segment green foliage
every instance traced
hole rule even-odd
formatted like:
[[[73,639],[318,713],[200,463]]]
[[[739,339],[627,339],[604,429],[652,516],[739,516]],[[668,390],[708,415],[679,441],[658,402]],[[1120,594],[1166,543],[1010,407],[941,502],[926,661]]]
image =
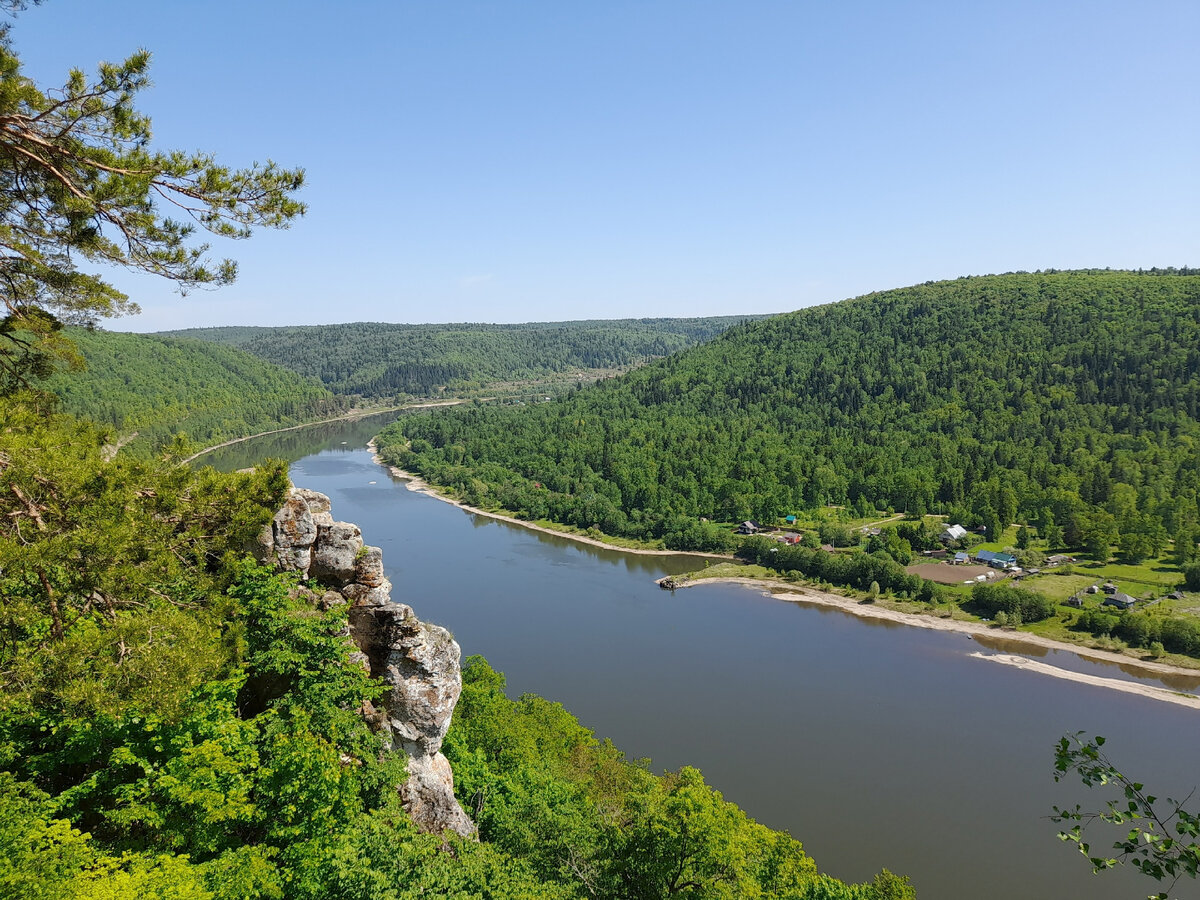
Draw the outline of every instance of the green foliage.
[[[368,726],[364,711],[379,699],[382,686],[349,658],[346,605],[321,610],[313,592],[240,556],[281,502],[288,482],[279,465],[233,476],[191,469],[168,457],[152,461],[103,454],[101,432],[66,415],[47,412],[41,396],[0,398],[0,757],[0,896],[77,900],[409,900],[429,896],[581,900],[585,897],[657,897],[672,892],[703,898],[804,896],[818,876],[798,842],[751,822],[689,769],[657,778],[585,729],[560,706],[530,695],[510,702],[502,678],[479,659],[467,665],[464,693],[445,747],[455,764],[459,794],[478,821],[483,843],[453,841],[453,853],[444,852],[442,837],[418,834],[398,801],[406,760]]]
[[[73,69],[60,89],[43,90],[23,74],[6,26],[0,29],[0,200],[0,255],[5,273],[3,296],[8,318],[0,333],[0,366],[10,389],[38,370],[42,351],[57,351],[56,326],[61,321],[79,323],[138,310],[127,296],[95,274],[79,271],[80,262],[140,270],[176,281],[182,287],[232,282],[237,266],[229,259],[213,264],[207,257],[208,245],[194,242],[196,228],[224,237],[247,237],[254,226],[284,227],[305,209],[293,196],[303,183],[303,172],[283,169],[271,162],[235,172],[207,154],[152,150],[150,119],[134,107],[137,94],[149,85],[149,53],[142,49],[120,63],[101,63],[93,79]]]
[[[67,337],[76,344],[87,364],[84,371],[58,371],[41,386],[60,397],[65,411],[111,427],[129,447],[124,451],[147,455],[180,432],[203,447],[230,438],[336,415],[349,405],[316,383],[233,348],[208,343],[81,329],[66,329]]]
[[[699,771],[689,768],[655,777],[644,762],[630,763],[609,742],[599,742],[560,706],[528,694],[513,702],[504,694],[504,678],[479,657],[471,657],[464,666],[464,688],[445,747],[455,769],[457,793],[479,823],[481,839],[528,862],[539,879],[571,889],[572,896],[650,898],[680,895],[701,898],[912,897],[907,881],[883,872],[874,885],[850,886],[821,877],[797,841],[755,823],[704,783]],[[887,893],[884,885],[901,887],[900,893]]]
[[[1200,591],[1200,562],[1195,562],[1185,566],[1183,570],[1185,587],[1189,590],[1194,591]]]
[[[873,553],[831,553],[818,549],[811,549],[798,545],[782,546],[767,538],[755,536],[744,541],[737,551],[737,557],[753,564],[766,566],[783,573],[795,572],[811,580],[868,591],[875,585],[875,593],[885,592],[914,597],[924,594],[932,598],[933,587],[926,588],[924,580],[918,576],[908,574],[903,567],[884,551]]]
[[[1167,883],[1167,889],[1153,896],[1165,900],[1181,878],[1197,879],[1200,868],[1200,815],[1185,809],[1183,803],[1168,798],[1164,801],[1146,791],[1145,786],[1122,773],[1102,749],[1106,739],[1099,736],[1085,741],[1081,732],[1061,738],[1056,748],[1054,777],[1056,782],[1075,772],[1087,787],[1113,786],[1119,790],[1120,798],[1108,800],[1102,810],[1086,813],[1078,805],[1071,809],[1054,808],[1052,820],[1070,826],[1059,834],[1060,839],[1075,845],[1098,872],[1128,863],[1150,878]],[[1112,847],[1114,855],[1094,854],[1087,832],[1093,824],[1105,824],[1115,827],[1118,836]]]
[[[1006,623],[1013,626],[1018,626],[1023,622],[1041,621],[1055,614],[1054,602],[1039,592],[1002,584],[991,585],[980,584],[971,589],[970,604],[982,613],[995,616],[1001,612],[1005,613]]]
[[[0,709],[18,707],[82,717],[113,714],[130,703],[167,710],[222,666],[218,637],[222,590],[230,575],[225,559],[246,547],[272,515],[287,490],[286,472],[279,465],[231,476],[181,466],[169,458],[151,461],[104,457],[102,434],[86,423],[47,411],[36,399],[9,398],[0,400],[0,589],[5,600],[0,609],[0,664],[5,674]]]
[[[984,526],[993,541],[1016,520],[1036,523],[1052,546],[1084,547],[1096,559],[1108,559],[1114,547],[1131,559],[1166,545],[1166,536],[1200,521],[1200,317],[1200,277],[1189,273],[1075,272],[992,276],[916,286],[739,325],[705,344],[546,404],[516,408],[461,408],[405,418],[384,431],[377,440],[386,460],[453,491],[471,503],[636,539],[674,541],[684,522],[776,521],[782,514],[833,505],[943,513],[969,527]]]
[[[231,345],[320,382],[337,394],[354,394],[370,397],[391,397],[400,393],[427,397],[444,390],[460,393],[492,383],[534,379],[582,370],[617,369],[663,357],[713,337],[734,324],[759,316],[676,319],[602,320],[506,325],[482,324],[415,325],[372,323],[261,328],[236,327],[181,330],[163,334]]]
[[[70,822],[55,816],[53,804],[46,795],[0,771],[0,895],[9,900],[216,900],[205,885],[202,874],[184,858],[163,854],[111,854],[98,847],[91,837],[72,827]]]
[[[1124,641],[1132,646],[1152,649],[1156,644],[1167,651],[1188,655],[1200,655],[1200,622],[1194,618],[1153,612],[1108,612],[1098,608],[1083,610],[1073,626],[1077,629],[1103,637],[1110,636]]]

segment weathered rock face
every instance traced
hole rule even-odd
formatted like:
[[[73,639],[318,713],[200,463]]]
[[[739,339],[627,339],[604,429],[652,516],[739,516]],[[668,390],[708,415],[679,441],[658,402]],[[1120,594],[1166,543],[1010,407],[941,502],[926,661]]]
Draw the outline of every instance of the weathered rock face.
[[[260,536],[256,557],[319,581],[328,589],[317,602],[325,609],[342,602],[349,602],[349,638],[357,649],[350,656],[389,686],[379,710],[363,710],[372,726],[384,731],[391,746],[407,752],[409,778],[399,791],[412,820],[424,831],[441,834],[446,828],[462,836],[474,835],[476,828],[454,797],[452,769],[440,749],[461,690],[460,648],[446,629],[418,620],[411,608],[390,599],[391,584],[384,575],[381,549],[364,546],[360,530],[355,525],[333,521],[328,497],[312,491],[294,489],[269,528]]]
[[[354,582],[357,558],[364,546],[360,529],[351,523],[334,522],[330,524],[318,526],[317,540],[313,549],[309,576],[334,587]]]

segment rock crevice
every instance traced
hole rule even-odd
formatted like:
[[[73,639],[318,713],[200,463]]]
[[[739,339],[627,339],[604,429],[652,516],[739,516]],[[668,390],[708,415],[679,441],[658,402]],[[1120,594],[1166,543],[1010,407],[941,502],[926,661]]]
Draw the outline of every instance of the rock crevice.
[[[419,620],[410,607],[391,599],[391,584],[385,576],[381,549],[364,545],[358,526],[333,520],[329,498],[312,490],[294,489],[259,539],[256,554],[261,561],[315,580],[327,588],[319,603],[325,607],[344,602],[349,604],[349,637],[354,647],[350,657],[388,685],[379,711],[369,716],[373,726],[382,730],[390,746],[408,754],[408,779],[400,788],[401,799],[412,820],[424,831],[439,834],[448,829],[462,836],[474,835],[475,827],[454,796],[452,769],[440,749],[461,691],[460,648],[446,629]]]

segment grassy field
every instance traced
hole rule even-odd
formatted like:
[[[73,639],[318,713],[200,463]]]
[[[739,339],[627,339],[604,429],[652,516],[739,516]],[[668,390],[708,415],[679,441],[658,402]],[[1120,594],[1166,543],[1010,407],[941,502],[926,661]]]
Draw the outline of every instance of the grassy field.
[[[773,570],[759,565],[746,565],[729,562],[720,562],[682,576],[677,576],[677,580],[686,580],[691,581],[715,578],[728,578],[732,577],[761,579],[766,580],[783,580],[782,576]]]
[[[1044,574],[1023,579],[1023,586],[1039,591],[1056,600],[1062,600],[1092,584],[1102,584],[1108,580],[1116,584],[1119,590],[1141,600],[1149,596],[1160,597],[1176,589],[1182,581],[1182,572],[1165,557],[1134,565],[1112,562],[1105,563],[1085,562],[1073,564],[1070,568],[1072,574],[1067,575],[1051,570]]]

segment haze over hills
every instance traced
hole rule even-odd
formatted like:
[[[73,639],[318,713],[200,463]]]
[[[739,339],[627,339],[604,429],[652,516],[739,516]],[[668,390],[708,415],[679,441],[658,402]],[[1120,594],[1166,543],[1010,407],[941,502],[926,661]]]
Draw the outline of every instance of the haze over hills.
[[[423,324],[353,323],[317,326],[241,327],[191,329],[159,333],[164,336],[192,338],[239,347],[263,359],[318,380],[335,393],[383,399],[401,395],[429,396],[442,391],[465,392],[504,382],[535,380],[580,372],[622,369],[673,353],[717,335],[734,324],[763,317],[750,315],[698,318],[597,320],[509,324]]]
[[[698,520],[767,519],[828,504],[919,513],[938,512],[993,532],[1018,519],[1061,530],[1068,546],[1079,546],[1097,533],[1133,550],[1160,548],[1200,520],[1200,276],[1169,270],[1147,273],[1081,271],[975,277],[892,290],[733,327],[713,341],[535,408],[453,409],[397,422],[379,437],[387,459],[475,503],[639,539],[665,539],[670,546],[704,547]]]

